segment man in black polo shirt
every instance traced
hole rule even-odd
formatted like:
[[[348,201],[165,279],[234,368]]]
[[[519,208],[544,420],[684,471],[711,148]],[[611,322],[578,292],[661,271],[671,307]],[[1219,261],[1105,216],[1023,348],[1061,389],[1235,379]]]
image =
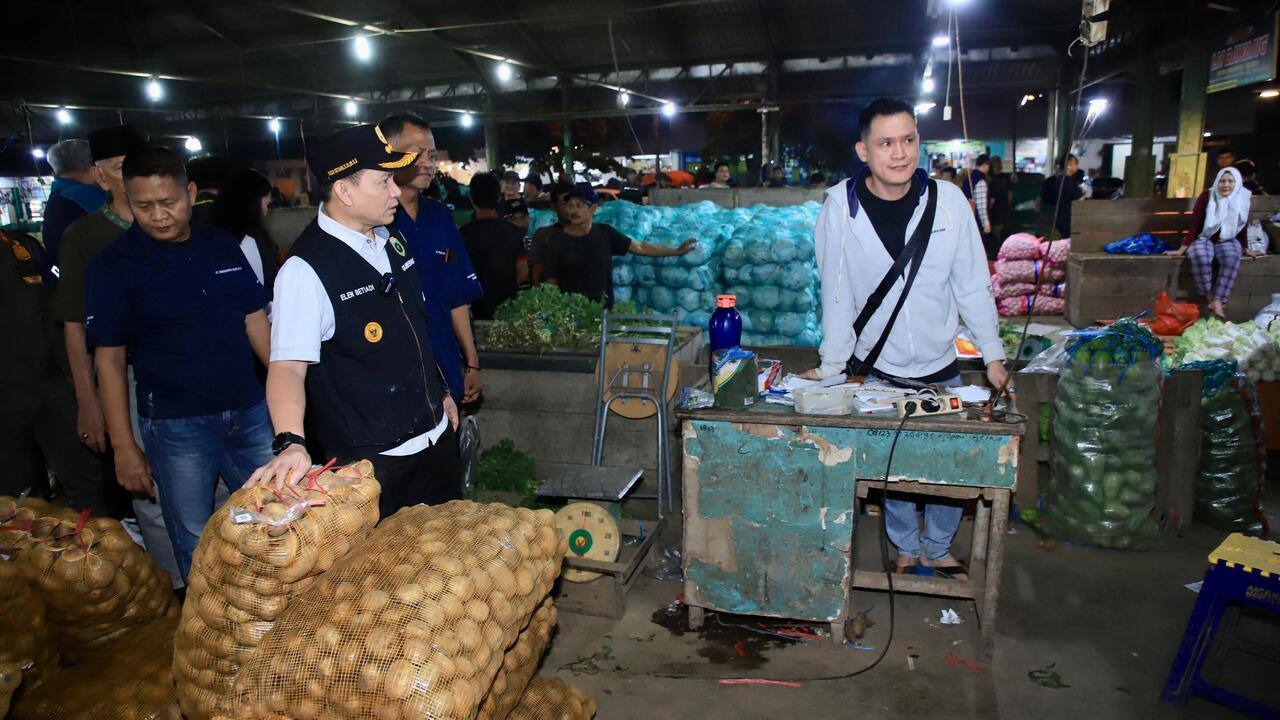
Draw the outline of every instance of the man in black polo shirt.
[[[253,355],[266,362],[270,331],[264,310],[268,297],[232,237],[214,227],[190,224],[195,185],[187,180],[181,157],[167,148],[147,147],[130,151],[122,165],[123,183],[135,224],[90,262],[87,275],[86,332],[89,346],[94,348],[99,390],[119,483],[134,494],[154,494],[153,482],[161,484],[160,503],[182,575],[186,575],[203,526],[214,509],[215,487],[221,475],[230,490],[238,489],[270,455],[271,431],[263,390],[254,373]],[[136,401],[145,456],[135,441],[130,421],[125,356],[130,357],[137,380]]]
[[[313,464],[303,436],[304,414],[315,435],[311,440],[324,454],[341,462],[370,459],[382,488],[380,509],[384,518],[405,505],[442,503],[460,496],[456,443],[457,410],[432,351],[419,273],[401,235],[386,228],[393,222],[400,194],[392,173],[413,163],[417,153],[396,152],[377,126],[364,125],[346,129],[314,146],[308,162],[330,197],[293,246],[293,254],[277,275],[273,305],[272,354],[266,388],[276,435],[273,449],[277,457],[255,472],[250,482],[282,484],[299,479]]]
[[[612,257],[631,253],[656,257],[684,255],[696,248],[696,240],[688,239],[675,249],[628,238],[610,225],[593,222],[594,213],[599,204],[599,198],[589,185],[578,185],[567,191],[562,200],[563,227],[553,231],[544,250],[543,269],[545,281],[559,286],[562,291],[581,294],[592,300],[603,302],[606,308],[613,307]]]
[[[499,216],[497,207],[500,203],[500,182],[492,173],[479,173],[473,177],[470,186],[470,195],[475,211],[475,219],[460,229],[483,291],[483,297],[472,302],[471,309],[475,319],[493,319],[495,309],[504,301],[515,296],[518,286],[527,280],[527,265],[524,261],[523,233],[519,227]]]

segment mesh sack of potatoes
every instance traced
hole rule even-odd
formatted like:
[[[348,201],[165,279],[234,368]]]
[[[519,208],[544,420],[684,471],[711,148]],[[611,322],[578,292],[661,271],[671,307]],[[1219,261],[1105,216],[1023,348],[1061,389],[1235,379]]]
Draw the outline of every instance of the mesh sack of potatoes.
[[[266,486],[238,490],[207,523],[192,559],[186,600],[175,641],[174,672],[183,711],[192,720],[209,719],[219,698],[230,688],[235,674],[294,596],[310,587],[317,577],[350,551],[378,521],[379,486],[369,461],[352,465],[312,470],[300,483],[277,490]]]
[[[42,675],[55,669],[58,663],[58,654],[46,620],[46,608],[30,589],[17,564],[11,561],[0,560],[0,641],[0,663],[14,663],[24,669],[27,687],[33,687]]]
[[[173,637],[178,621],[177,615],[150,622],[79,665],[59,670],[48,675],[41,686],[21,695],[13,707],[12,720],[180,720],[182,715],[178,705],[171,667]]]
[[[49,518],[37,518],[33,536],[37,541],[19,557],[18,562],[34,593],[47,607],[47,618],[64,663],[75,663],[91,653],[125,636],[139,626],[176,612],[170,579],[134,541],[118,521],[106,518],[87,520],[87,513],[77,522],[62,519],[50,525],[44,522]]]
[[[21,666],[17,663],[11,662],[0,662],[0,718],[7,718],[12,699],[19,686],[23,681],[23,674]]]
[[[18,498],[0,495],[0,556],[15,558],[35,543],[39,537],[47,536],[60,520],[78,521],[78,514],[66,508],[61,508],[41,499],[32,497]]]
[[[491,686],[482,701],[476,715],[476,720],[503,720],[518,703],[527,685],[536,672],[541,659],[550,641],[557,617],[557,610],[552,600],[548,597],[535,613],[528,625],[519,635],[515,643],[505,653],[502,665]]]
[[[531,680],[516,706],[507,717],[507,720],[591,720],[597,711],[596,703],[580,691],[556,677],[538,676]]]
[[[310,589],[295,598],[236,677],[232,691],[219,703],[219,711],[240,720],[278,714],[301,720],[320,718],[394,720],[471,719],[503,663],[504,654],[545,598],[558,574],[564,551],[551,512],[455,501],[443,505],[406,507],[381,523],[358,548],[338,563]]]

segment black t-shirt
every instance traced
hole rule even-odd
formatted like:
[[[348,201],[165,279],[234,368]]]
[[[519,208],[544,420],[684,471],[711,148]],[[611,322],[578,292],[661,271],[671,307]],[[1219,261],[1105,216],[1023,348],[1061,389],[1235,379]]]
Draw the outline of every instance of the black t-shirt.
[[[866,183],[859,181],[855,189],[859,203],[871,222],[888,253],[896,260],[905,247],[907,227],[919,201],[919,195],[911,189],[899,200],[885,200],[878,197],[867,188]]]
[[[998,225],[1003,224],[1010,214],[1010,193],[1012,185],[1012,179],[1010,173],[1002,173],[988,175],[988,187],[991,204],[989,212],[992,223]]]
[[[523,251],[523,232],[517,227],[501,218],[476,219],[461,227],[461,234],[484,295],[471,303],[472,312],[477,319],[492,319],[496,308],[504,301],[516,295],[517,283],[516,264]]]
[[[571,236],[562,229],[556,229],[552,234],[543,252],[544,280],[556,280],[562,291],[582,294],[590,299],[604,302],[607,309],[613,306],[612,256],[621,256],[628,253],[632,240],[609,225],[594,222],[590,231],[583,237]]]

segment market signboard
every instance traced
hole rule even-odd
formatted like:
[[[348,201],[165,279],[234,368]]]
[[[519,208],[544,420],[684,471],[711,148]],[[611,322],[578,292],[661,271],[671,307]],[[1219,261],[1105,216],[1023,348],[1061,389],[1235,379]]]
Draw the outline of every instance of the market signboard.
[[[1208,92],[1212,93],[1272,80],[1275,76],[1278,46],[1280,46],[1280,13],[1274,13],[1267,18],[1236,28],[1232,32],[1219,36],[1211,47]]]

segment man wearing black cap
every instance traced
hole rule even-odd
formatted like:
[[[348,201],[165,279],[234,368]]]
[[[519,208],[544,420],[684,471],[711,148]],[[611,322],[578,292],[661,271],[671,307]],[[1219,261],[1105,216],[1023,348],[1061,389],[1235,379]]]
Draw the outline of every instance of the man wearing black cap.
[[[509,223],[519,229],[522,233],[529,228],[531,218],[529,208],[527,203],[522,197],[509,200],[503,200],[499,209],[500,216]]]
[[[428,337],[427,314],[415,264],[400,233],[389,231],[401,193],[392,174],[413,164],[416,154],[396,152],[376,125],[350,127],[313,146],[308,162],[330,198],[293,246],[293,256],[282,266],[275,285],[270,368],[267,381],[267,397],[276,434],[273,450],[277,457],[255,472],[249,482],[281,484],[299,479],[313,464],[306,445],[309,441],[340,462],[371,459],[382,488],[380,507],[383,518],[410,504],[447,502],[460,496],[456,444],[457,408],[447,390]],[[304,440],[304,414],[315,436]]]
[[[93,173],[96,185],[107,193],[108,201],[103,207],[72,224],[62,236],[60,264],[61,276],[54,303],[54,318],[62,322],[67,352],[78,408],[78,432],[80,440],[97,453],[107,449],[104,421],[95,383],[92,364],[85,340],[85,274],[91,260],[126,231],[134,221],[124,189],[122,166],[128,151],[145,143],[141,134],[129,125],[117,125],[93,131],[88,136],[93,162]]]
[[[531,169],[524,180],[523,200],[531,204],[537,202],[545,198],[543,183],[539,175]]]
[[[603,302],[606,308],[613,307],[612,257],[630,253],[658,257],[685,255],[695,248],[696,240],[688,239],[675,249],[630,239],[609,225],[593,223],[593,217],[600,200],[590,186],[578,185],[567,191],[561,202],[563,227],[553,232],[544,250],[543,269],[545,282],[558,285],[562,291],[582,294],[592,300]]]

